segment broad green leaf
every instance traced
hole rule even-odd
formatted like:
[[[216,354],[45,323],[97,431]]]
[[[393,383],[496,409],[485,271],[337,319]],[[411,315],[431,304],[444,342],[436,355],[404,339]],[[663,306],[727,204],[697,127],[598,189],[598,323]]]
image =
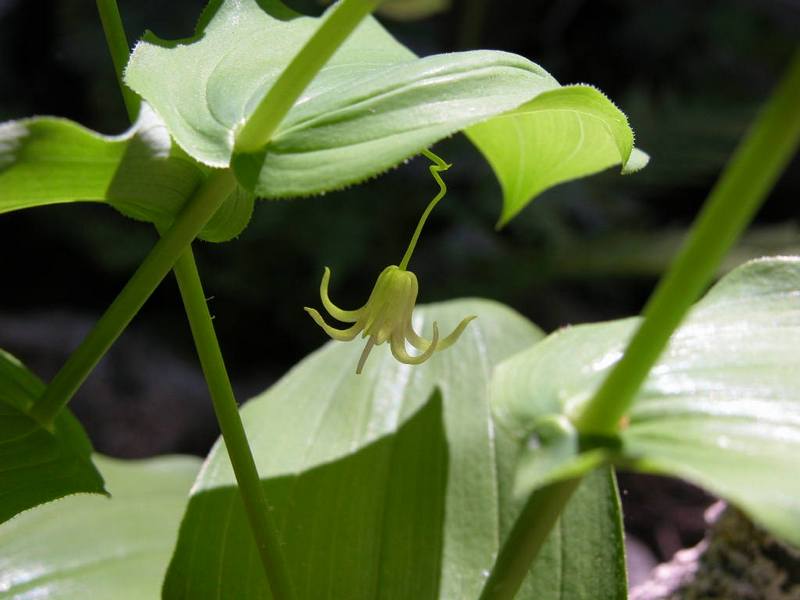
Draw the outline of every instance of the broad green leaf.
[[[332,57],[287,116],[261,154],[236,156],[233,165],[241,182],[259,196],[269,198],[308,195],[341,188],[379,174],[447,136],[528,103],[544,92],[561,89],[556,80],[540,67],[522,57],[498,51],[472,51],[419,58],[391,37],[374,19],[367,19]],[[135,49],[126,72],[126,82],[158,111],[178,144],[194,158],[216,168],[231,165],[235,133],[319,23],[319,19],[300,16],[273,0],[227,0],[212,2],[202,17],[194,38],[167,43],[148,33]],[[632,148],[632,134],[623,115],[599,93],[589,98],[574,94],[563,96],[573,114],[580,107],[593,116],[592,140],[601,144],[591,163],[592,168],[627,162]],[[554,119],[541,143],[580,147],[583,134],[568,118]],[[569,162],[561,170],[561,180],[587,174],[585,161],[578,163]],[[535,177],[548,177],[536,161],[527,161],[522,167],[533,170]],[[549,96],[549,114],[558,109],[561,96]],[[510,160],[518,167],[518,155],[489,160]]]
[[[362,343],[330,343],[300,363],[267,392],[245,405],[242,415],[280,529],[300,599],[477,598],[504,534],[510,527],[518,503],[512,497],[513,442],[496,431],[489,411],[487,389],[493,365],[541,337],[537,329],[513,311],[488,301],[466,300],[419,308],[415,315],[415,327],[429,334],[434,318],[446,332],[468,314],[478,315],[455,345],[416,368],[394,361],[385,345],[374,349],[362,375],[354,374]],[[222,587],[233,597],[268,598],[253,545],[236,497],[234,479],[222,444],[214,448],[194,488],[165,586],[168,598],[210,598]],[[589,482],[574,510],[592,505],[605,515],[581,535],[555,536],[536,582],[564,583],[556,566],[563,558],[574,581],[590,576],[575,554],[590,542],[614,546],[618,541],[614,489],[605,481]],[[624,574],[609,551],[592,568],[607,589],[616,588]],[[587,523],[568,517],[564,531],[581,531]],[[573,595],[573,599],[596,598],[591,594]]]
[[[542,93],[533,100],[514,110],[469,128],[466,132],[469,137],[487,158],[501,184],[505,201],[499,225],[507,223],[534,197],[556,184],[598,172],[614,165],[623,164],[626,172],[633,172],[646,166],[647,155],[638,150],[633,154],[633,134],[623,113],[595,88],[583,85],[563,87]]]
[[[81,493],[104,493],[103,480],[91,460],[92,447],[81,426],[68,410],[64,410],[55,421],[52,432],[47,430],[27,414],[31,405],[44,391],[45,385],[12,356],[0,350],[0,524],[26,509],[70,494]]]
[[[143,105],[140,118],[129,131],[120,136],[102,136],[65,119],[39,117],[0,124],[0,213],[48,205],[81,201],[108,203],[126,216],[168,227],[189,196],[201,180],[203,174],[196,164],[176,150],[164,125],[147,106]],[[221,241],[238,235],[249,219],[253,201],[251,195],[238,191],[224,205],[199,236],[210,241]]]
[[[800,378],[796,350],[800,341],[800,258],[781,258],[754,260],[728,274],[694,308],[647,379],[618,440],[605,440],[604,447],[579,460],[595,460],[610,455],[631,468],[682,477],[731,501],[779,537],[800,545],[800,479],[797,475],[800,446]],[[639,320],[630,319],[608,323],[565,328],[498,367],[493,387],[493,402],[500,421],[521,439],[544,440],[537,432],[557,414],[575,415],[619,358]],[[521,492],[529,491],[552,476],[526,471],[517,482]],[[554,450],[527,443],[523,461],[534,465],[540,452],[552,457]],[[572,452],[560,452],[555,469],[574,469],[578,448],[575,444]]]
[[[120,600],[141,600],[158,598],[161,584],[177,534],[181,514],[185,508],[190,485],[200,466],[197,458],[173,456],[139,461],[123,461],[101,457],[95,458],[107,482],[112,497],[75,496],[29,511],[0,526],[0,600],[21,600],[43,598],[65,600],[109,599]]]

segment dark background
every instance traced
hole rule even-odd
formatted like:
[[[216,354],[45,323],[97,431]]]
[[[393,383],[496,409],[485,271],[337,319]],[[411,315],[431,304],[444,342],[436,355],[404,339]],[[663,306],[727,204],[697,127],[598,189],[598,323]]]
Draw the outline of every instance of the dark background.
[[[420,279],[422,303],[469,295],[490,297],[511,305],[548,331],[565,324],[610,319],[638,313],[729,155],[779,76],[800,36],[800,2],[789,0],[591,0],[455,0],[449,10],[414,23],[382,19],[390,30],[420,55],[482,47],[517,52],[542,65],[562,83],[587,82],[597,85],[629,115],[640,147],[651,153],[651,165],[641,174],[622,178],[614,170],[547,191],[499,233],[494,228],[501,206],[500,187],[478,153],[460,136],[438,144],[435,151],[455,165],[445,176],[451,191],[430,219],[411,266]],[[258,203],[251,225],[237,240],[221,245],[197,244],[196,252],[224,352],[240,398],[258,393],[326,338],[301,309],[318,303],[318,282],[325,264],[333,268],[332,295],[341,306],[361,305],[382,267],[399,261],[417,219],[436,187],[419,159],[358,188],[317,198]],[[70,205],[0,216],[0,344],[49,379],[126,281],[156,239],[153,230],[101,206]],[[128,457],[175,451],[203,454],[217,434],[174,282],[166,280],[73,404],[99,451]],[[62,115],[104,133],[121,133],[128,125],[93,3],[85,0],[0,0],[0,121],[36,114]],[[708,500],[692,489],[657,480],[623,480],[630,526],[662,557],[696,538],[703,525],[698,511]],[[725,269],[754,256],[794,252],[798,249],[797,207],[800,179],[795,159]],[[147,26],[163,38],[188,37],[204,3],[200,0],[119,0],[130,40],[138,38]],[[319,13],[320,4],[298,1],[289,3],[303,12]]]

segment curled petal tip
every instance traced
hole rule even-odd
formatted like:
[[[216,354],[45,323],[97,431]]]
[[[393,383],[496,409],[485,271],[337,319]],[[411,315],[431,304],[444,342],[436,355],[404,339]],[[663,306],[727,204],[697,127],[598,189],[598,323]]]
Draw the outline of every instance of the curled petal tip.
[[[349,310],[343,309],[336,305],[329,297],[328,289],[331,273],[330,269],[326,265],[320,286],[320,295],[323,306],[334,319],[344,322],[357,322],[361,310]]]
[[[436,349],[439,338],[438,324],[434,321],[433,326],[433,336],[429,345],[425,351],[418,355],[412,356],[405,350],[405,337],[401,336],[393,336],[391,342],[391,350],[394,357],[400,362],[411,365],[418,365],[428,360],[432,355]]]
[[[437,350],[443,350],[454,344],[459,338],[469,323],[473,320],[477,318],[477,315],[471,315],[464,318],[453,331],[453,332],[443,339],[439,344]]]

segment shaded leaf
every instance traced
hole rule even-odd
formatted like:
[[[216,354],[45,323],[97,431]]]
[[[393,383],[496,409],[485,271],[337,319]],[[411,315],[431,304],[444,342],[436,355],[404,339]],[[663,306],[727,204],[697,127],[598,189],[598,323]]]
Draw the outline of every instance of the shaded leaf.
[[[232,162],[241,183],[261,197],[274,198],[315,194],[357,183],[385,171],[441,139],[467,127],[522,106],[544,92],[561,88],[554,78],[537,65],[518,55],[494,51],[452,53],[419,58],[391,37],[373,18],[362,23],[321,71],[284,120],[263,152],[237,156]],[[319,19],[297,15],[277,1],[227,0],[210,3],[201,20],[194,38],[167,43],[148,33],[135,49],[126,73],[126,82],[155,108],[180,146],[199,161],[218,168],[231,164],[235,133],[285,67],[318,26]],[[602,94],[586,98],[572,92],[569,106],[574,109],[583,102],[592,116],[592,140],[601,145],[592,155],[591,170],[628,161],[633,138],[624,116]],[[563,118],[545,132],[544,144],[579,144],[580,131]],[[561,169],[562,180],[587,174],[586,157],[572,176],[568,165]],[[524,166],[539,173],[540,166],[533,162]],[[547,101],[554,107],[561,95]],[[486,129],[481,139],[493,137]],[[518,165],[517,155],[508,158]]]
[[[61,600],[85,600],[89,598],[124,600],[158,599],[162,580],[176,538],[180,516],[185,507],[190,485],[198,470],[199,459],[175,456],[139,461],[123,461],[102,457],[95,457],[113,497],[75,496],[32,510],[0,526],[2,549],[0,553],[0,599],[54,598]]]
[[[71,494],[80,493],[104,493],[103,481],[91,460],[91,444],[81,426],[67,409],[56,418],[52,431],[47,430],[27,414],[33,403],[44,391],[45,385],[12,356],[0,350],[0,524],[28,508]]]
[[[800,438],[800,376],[795,352],[800,340],[800,258],[775,258],[752,261],[728,274],[697,304],[673,338],[641,389],[627,425],[616,440],[604,440],[594,454],[610,455],[631,468],[682,477],[731,501],[779,537],[800,545],[800,479],[796,478]],[[629,319],[609,323],[566,328],[505,362],[495,373],[493,403],[500,420],[521,440],[543,441],[537,431],[557,414],[576,415],[622,353],[639,320]],[[575,445],[572,452],[559,453],[558,469],[574,468],[579,446]],[[523,474],[517,482],[522,493],[540,485],[541,473],[528,479]],[[527,442],[524,459],[535,463],[539,452],[554,453]]]
[[[495,429],[489,413],[487,387],[494,364],[541,337],[537,329],[513,311],[488,301],[466,300],[418,308],[414,326],[428,335],[434,318],[443,332],[455,326],[465,314],[478,314],[457,344],[416,367],[395,362],[385,345],[375,348],[362,376],[354,375],[362,343],[330,343],[304,360],[267,392],[245,405],[242,414],[260,471],[282,532],[300,599],[437,598],[477,598],[495,557],[501,538],[510,527],[519,504],[511,495],[514,443]],[[234,480],[223,446],[217,444],[195,486],[166,584],[169,598],[208,598],[221,586],[238,597],[267,598],[254,548],[233,488]],[[606,481],[587,482],[586,496],[575,505],[578,513],[591,504],[605,514],[585,536],[559,537],[550,547],[542,570],[551,570],[564,557],[576,569],[567,576],[577,580],[588,576],[572,553],[589,541],[601,538],[612,546],[620,523],[614,520],[614,492]],[[592,568],[613,588],[624,575],[609,553]],[[560,573],[537,572],[535,585],[563,583]],[[587,593],[573,598],[596,598]]]
[[[516,599],[545,600],[553,599],[566,600],[628,600],[622,518],[615,478],[610,467],[604,467],[588,473],[567,505],[536,560],[533,569],[517,595]]]
[[[187,199],[202,179],[203,174],[196,164],[176,150],[164,125],[147,105],[143,105],[140,117],[132,128],[121,136],[102,136],[64,118],[38,117],[0,124],[0,213],[48,205],[81,201],[108,203],[126,216],[168,227]],[[252,197],[240,191],[231,200],[227,201],[199,236],[203,239],[221,241],[237,235],[246,224],[252,211]]]
[[[385,436],[347,456],[298,474],[272,478],[265,484],[275,508],[274,516],[282,525],[284,548],[299,598],[432,598],[438,593],[448,453],[443,429],[441,395],[436,395],[392,435]],[[166,598],[211,598],[223,593],[233,598],[267,598],[266,586],[235,487],[225,486],[194,493],[185,520],[176,554],[163,592]],[[203,550],[198,551],[197,540],[202,538]]]

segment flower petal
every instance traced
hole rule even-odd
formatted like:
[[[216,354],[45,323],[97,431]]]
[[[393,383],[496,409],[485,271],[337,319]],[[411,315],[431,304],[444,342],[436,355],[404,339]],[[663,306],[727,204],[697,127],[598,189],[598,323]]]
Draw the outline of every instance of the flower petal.
[[[323,305],[332,317],[339,321],[346,322],[356,322],[359,316],[362,309],[354,310],[348,310],[342,309],[337,306],[330,300],[328,292],[328,287],[331,273],[329,268],[325,267],[324,273],[320,285],[320,294]]]
[[[361,374],[366,361],[371,351],[375,344],[375,337],[370,337],[365,346],[360,357],[359,361],[357,365],[356,374]]]
[[[435,321],[433,324],[433,338],[425,351],[415,357],[408,354],[405,348],[405,337],[398,332],[392,336],[391,343],[391,350],[393,355],[397,360],[406,364],[417,365],[422,363],[429,359],[436,349],[439,337],[438,329],[438,325]]]
[[[337,329],[327,324],[317,310],[309,307],[304,307],[304,309],[321,328],[332,338],[339,341],[350,341],[355,338],[355,337],[363,327],[361,323],[357,323],[346,329]]]
[[[446,337],[438,344],[437,351],[443,350],[454,344],[458,339],[466,327],[473,319],[477,318],[477,315],[471,315],[462,320],[459,324],[453,331],[453,332]]]

